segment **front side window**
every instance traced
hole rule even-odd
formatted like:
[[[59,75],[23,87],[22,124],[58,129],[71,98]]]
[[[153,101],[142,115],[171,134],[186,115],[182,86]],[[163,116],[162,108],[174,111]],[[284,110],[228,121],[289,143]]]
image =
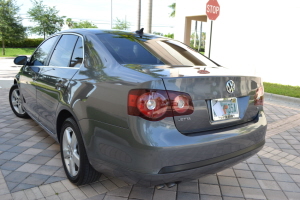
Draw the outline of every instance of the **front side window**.
[[[75,35],[62,35],[61,39],[59,41],[54,50],[51,58],[49,64],[49,66],[56,66],[65,67],[69,67],[71,59],[72,54],[76,43],[79,37]]]
[[[39,66],[44,66],[46,63],[49,52],[50,54],[51,49],[55,43],[57,39],[60,36],[55,36],[51,38],[50,38],[44,42],[42,44],[34,53],[31,58],[30,65]]]

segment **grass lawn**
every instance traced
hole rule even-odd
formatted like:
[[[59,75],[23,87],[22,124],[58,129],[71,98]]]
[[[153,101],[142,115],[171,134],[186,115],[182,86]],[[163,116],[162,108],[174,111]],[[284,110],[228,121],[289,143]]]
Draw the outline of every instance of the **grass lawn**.
[[[278,94],[281,95],[293,97],[300,98],[300,86],[296,86],[284,85],[272,83],[264,82],[264,91],[268,93]]]
[[[20,55],[31,55],[33,53],[36,48],[5,48],[5,55],[2,55],[2,48],[0,48],[0,57],[16,57]]]

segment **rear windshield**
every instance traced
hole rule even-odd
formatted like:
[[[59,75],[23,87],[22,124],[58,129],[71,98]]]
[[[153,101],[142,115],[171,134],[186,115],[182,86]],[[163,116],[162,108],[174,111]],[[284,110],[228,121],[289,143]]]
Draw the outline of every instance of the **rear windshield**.
[[[177,41],[152,35],[144,35],[140,38],[137,34],[123,32],[119,33],[110,32],[112,33],[102,33],[97,35],[100,40],[105,46],[117,61],[121,64],[139,64],[160,65],[167,64],[165,65],[180,66],[217,66],[216,64],[191,48]]]

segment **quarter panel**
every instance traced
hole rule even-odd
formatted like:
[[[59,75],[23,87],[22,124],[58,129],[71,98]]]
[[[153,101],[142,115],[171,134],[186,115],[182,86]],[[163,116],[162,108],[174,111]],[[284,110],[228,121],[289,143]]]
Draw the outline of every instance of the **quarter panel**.
[[[79,71],[73,78],[68,89],[68,93],[70,94],[69,102],[79,120],[85,118],[99,121],[128,129],[127,108],[127,104],[128,92],[132,89],[138,88],[157,89],[165,89],[163,82],[161,78],[156,78],[151,75],[134,70],[123,66],[116,62],[114,58],[110,54],[95,35],[88,35],[85,39],[85,60]]]

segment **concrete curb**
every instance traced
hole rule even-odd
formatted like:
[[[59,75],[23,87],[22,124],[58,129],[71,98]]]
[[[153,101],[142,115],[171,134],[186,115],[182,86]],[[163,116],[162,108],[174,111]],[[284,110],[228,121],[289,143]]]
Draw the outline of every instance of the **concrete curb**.
[[[0,59],[15,59],[17,56],[13,57],[0,57]],[[32,56],[30,55],[18,55],[21,56],[27,56],[29,58]]]
[[[286,104],[295,105],[299,107],[300,107],[300,98],[291,97],[280,95],[268,93],[264,93],[264,96],[267,101],[280,101]]]
[[[14,59],[16,57],[0,57],[0,59]]]
[[[13,77],[12,79],[1,80],[0,78],[0,89],[7,89],[11,88],[12,84],[13,86],[14,81]]]

